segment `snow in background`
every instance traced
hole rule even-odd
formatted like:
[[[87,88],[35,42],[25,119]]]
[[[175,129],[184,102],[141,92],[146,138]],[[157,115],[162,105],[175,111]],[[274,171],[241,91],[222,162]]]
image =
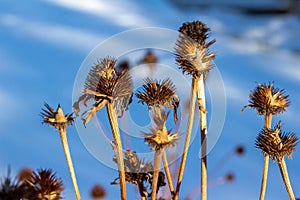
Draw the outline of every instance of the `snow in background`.
[[[247,148],[245,157],[232,157],[216,174],[209,171],[210,186],[208,190],[208,199],[249,200],[258,199],[262,170],[263,158],[258,149],[254,148],[255,137],[262,126],[263,119],[250,110],[240,113],[242,106],[247,104],[249,91],[255,87],[258,82],[274,81],[276,87],[285,89],[292,102],[286,113],[274,118],[274,123],[280,119],[283,121],[283,129],[300,133],[299,121],[300,117],[300,39],[300,24],[299,15],[292,14],[280,15],[246,15],[233,9],[224,9],[220,6],[203,9],[181,9],[167,1],[124,1],[70,0],[18,1],[0,0],[0,146],[0,174],[5,175],[9,164],[15,175],[24,165],[33,168],[52,168],[63,178],[66,188],[64,195],[65,199],[75,199],[59,137],[55,129],[42,125],[39,114],[44,101],[55,107],[59,102],[67,112],[71,112],[73,84],[78,70],[83,60],[96,45],[112,35],[134,28],[152,26],[168,28],[175,30],[185,21],[200,20],[206,23],[212,30],[211,37],[218,39],[212,49],[217,52],[216,64],[222,75],[227,95],[227,113],[223,132],[213,151],[209,155],[209,169],[213,168],[223,156],[237,145],[242,143]],[[73,161],[83,199],[89,199],[89,189],[98,182],[107,189],[107,199],[119,199],[119,188],[109,184],[117,175],[116,171],[104,166],[89,153],[81,142],[74,127],[68,127],[68,136]],[[200,182],[200,178],[194,178],[200,174],[198,136],[196,136],[190,151],[180,199],[184,199]],[[276,163],[270,163],[270,168],[266,199],[273,200],[288,199]],[[296,195],[300,196],[299,168],[300,164],[300,153],[298,147],[292,160],[287,161],[292,184]],[[236,180],[230,184],[214,186],[213,181],[230,171],[235,174]],[[134,187],[128,186],[128,199],[137,199]]]

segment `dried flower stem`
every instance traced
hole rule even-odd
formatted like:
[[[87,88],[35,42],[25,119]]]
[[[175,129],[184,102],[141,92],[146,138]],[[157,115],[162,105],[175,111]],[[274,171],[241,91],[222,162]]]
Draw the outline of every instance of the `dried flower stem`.
[[[126,184],[125,179],[124,162],[122,150],[122,146],[118,124],[116,114],[116,112],[112,105],[113,104],[108,103],[107,106],[107,112],[114,139],[115,148],[117,160],[119,174],[120,182],[121,200],[126,200]]]
[[[267,179],[268,175],[269,159],[269,155],[265,154],[264,157],[264,162],[263,171],[261,187],[260,196],[259,200],[264,200],[266,191]],[[266,115],[264,119],[264,127],[270,129],[271,127],[272,118],[272,114],[268,114],[270,115]]]
[[[204,75],[202,74],[199,79],[198,86],[198,103],[200,118],[200,122],[201,142],[201,200],[206,200],[207,198],[207,149],[207,118],[206,113],[207,115],[206,106],[205,96],[204,83]]]
[[[184,151],[182,157],[180,166],[179,171],[177,182],[176,189],[174,197],[174,200],[178,200],[179,196],[179,192],[183,176],[184,170],[188,152],[191,134],[194,118],[194,114],[196,98],[197,86],[198,80],[197,78],[193,78],[192,81],[192,85],[190,97],[190,105],[189,112],[188,125],[186,133],[186,137],[184,147]]]
[[[278,165],[279,168],[285,185],[287,192],[289,196],[290,200],[295,200],[295,196],[293,192],[288,174],[287,168],[286,165],[284,158],[285,157],[280,157],[282,158],[276,158]]]
[[[151,200],[156,200],[157,191],[157,187],[159,174],[160,162],[161,160],[162,150],[156,150],[154,156],[154,169],[152,185],[152,191]]]
[[[175,194],[174,193],[174,188],[172,179],[171,174],[169,168],[168,160],[167,159],[166,150],[163,150],[162,154],[162,158],[165,172],[167,178],[170,191],[171,195]]]
[[[66,133],[66,127],[61,127],[63,128],[59,128],[60,137],[61,139],[64,151],[68,166],[74,189],[76,195],[76,199],[79,200],[81,199],[80,194],[77,183],[75,174],[74,169],[72,162],[72,161],[68,144]]]

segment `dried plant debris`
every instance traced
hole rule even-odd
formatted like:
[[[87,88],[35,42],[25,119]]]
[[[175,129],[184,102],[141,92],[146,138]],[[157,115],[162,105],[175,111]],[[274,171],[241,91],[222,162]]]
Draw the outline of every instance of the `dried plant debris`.
[[[292,154],[298,142],[298,138],[295,133],[291,132],[282,132],[281,129],[281,124],[280,122],[276,125],[275,129],[271,129],[265,128],[260,132],[256,139],[256,147],[262,150],[263,154],[265,154],[269,156],[273,161],[276,159],[280,159],[287,155],[288,158],[292,158]]]
[[[208,42],[206,41],[208,37],[208,33],[210,30],[205,24],[199,21],[192,22],[185,22],[179,30],[180,34],[176,44],[175,50],[176,52],[176,62],[185,74],[191,75],[195,78],[200,77],[200,75],[204,75],[206,78],[206,75],[209,71],[215,65],[211,62],[215,59],[215,53],[209,53],[208,48],[216,41],[214,40]]]
[[[178,140],[178,134],[176,133],[171,133],[171,131],[167,130],[166,126],[166,122],[168,117],[168,115],[165,110],[162,108],[157,110],[155,111],[157,112],[152,112],[152,118],[154,122],[154,128],[151,129],[151,133],[145,133],[144,135],[144,139],[147,144],[155,151],[156,151],[174,146]]]
[[[10,174],[10,167],[8,170],[7,176],[0,179],[0,199],[3,200],[19,200],[25,197],[26,192],[26,188],[23,185],[21,181],[20,181],[16,178],[12,178]]]
[[[53,173],[51,169],[40,169],[36,171],[38,172],[33,172],[32,177],[26,181],[25,185],[28,190],[30,191],[27,195],[29,199],[37,200],[41,199],[54,200],[58,200],[62,199],[62,198],[61,194],[64,188],[63,183],[61,179],[57,177],[55,173]]]
[[[151,162],[146,162],[142,159],[138,159],[137,153],[131,150],[128,150],[124,152],[125,177],[126,181],[133,184],[137,185],[141,196],[144,197],[150,197],[152,193],[151,189],[152,187],[153,170],[153,166]],[[166,185],[165,180],[165,176],[163,172],[159,172],[158,186],[156,192],[158,192],[159,188]],[[118,183],[119,178],[117,178],[110,184],[119,184],[119,181]],[[114,162],[118,162],[117,161],[116,155],[113,159]]]
[[[268,85],[266,84],[258,84],[258,86],[252,91],[250,91],[249,98],[250,98],[249,103],[248,105],[244,106],[243,110],[248,107],[251,108],[255,109],[259,115],[276,115],[285,111],[286,109],[290,104],[290,102],[288,98],[289,96],[284,94],[284,89],[274,88],[274,83],[269,83]]]
[[[143,90],[136,93],[136,97],[140,99],[138,103],[147,104],[148,108],[151,109],[151,107],[158,107],[165,106],[174,110],[174,119],[175,123],[176,123],[178,119],[177,114],[177,110],[179,106],[180,101],[179,97],[175,94],[176,89],[175,86],[172,81],[168,78],[161,81],[155,80],[157,79],[146,78],[145,80],[145,84],[143,84]]]
[[[50,106],[46,103],[44,103],[45,109],[42,109],[41,115],[43,119],[43,123],[50,124],[48,125],[53,126],[57,129],[62,129],[66,127],[68,125],[70,125],[74,122],[73,113],[69,114],[65,114],[60,106],[60,103],[57,107],[56,111]]]
[[[83,120],[84,126],[96,113],[96,112],[103,108],[106,104],[111,103],[118,113],[118,116],[121,117],[124,111],[128,109],[128,105],[132,102],[133,87],[133,83],[130,75],[127,70],[119,71],[118,72],[115,68],[116,59],[109,57],[105,57],[104,59],[100,59],[97,64],[94,65],[90,71],[86,79],[84,88],[83,93],[73,105],[73,108],[76,115],[80,112],[80,103],[87,107],[87,102],[91,100],[93,102],[92,106],[81,114],[81,119]]]

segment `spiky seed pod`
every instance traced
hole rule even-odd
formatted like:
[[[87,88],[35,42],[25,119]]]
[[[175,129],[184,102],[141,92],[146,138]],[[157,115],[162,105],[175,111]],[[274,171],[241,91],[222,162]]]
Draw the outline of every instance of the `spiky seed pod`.
[[[264,128],[259,134],[256,139],[256,143],[255,144],[257,148],[261,149],[263,154],[269,155],[270,158],[274,161],[276,160],[274,159],[280,159],[286,156],[291,159],[292,158],[292,154],[298,142],[298,138],[295,133],[291,132],[287,132],[287,133],[281,131],[281,124],[280,122],[276,125],[275,129],[270,129]]]
[[[93,199],[97,200],[100,199],[105,198],[106,194],[106,192],[104,188],[100,185],[95,185],[94,187],[93,185],[92,191],[91,189],[90,195]]]
[[[258,86],[252,91],[250,91],[249,98],[250,98],[249,103],[250,104],[246,106],[245,105],[243,109],[247,107],[251,108],[256,109],[257,113],[257,114],[266,116],[271,114],[272,115],[276,115],[285,111],[286,109],[290,104],[290,102],[288,98],[289,96],[284,94],[284,90],[282,89],[274,88],[274,83],[269,83],[269,85],[265,84],[258,84]]]
[[[93,66],[88,75],[86,79],[84,88],[83,93],[79,98],[73,105],[73,108],[76,115],[80,112],[80,108],[79,104],[82,102],[86,107],[89,100],[93,100],[94,102],[91,108],[82,113],[81,117],[85,124],[101,109],[108,103],[112,103],[114,108],[118,111],[119,118],[128,107],[132,100],[133,87],[133,83],[130,74],[126,71],[122,71],[117,74],[115,67],[116,59],[109,57],[107,57],[99,60],[97,64]]]
[[[179,66],[183,71],[183,72],[194,77],[199,77],[201,74],[206,75],[209,70],[214,66],[212,62],[215,58],[215,53],[209,53],[208,48],[216,41],[214,40],[208,42],[206,41],[208,37],[208,33],[209,29],[207,28],[205,24],[199,21],[193,22],[185,22],[179,30],[183,34],[180,34],[178,39],[176,43],[175,52],[176,50],[176,60]]]
[[[183,23],[181,27],[179,28],[179,32],[191,38],[195,41],[201,45],[205,45],[206,41],[208,37],[208,34],[210,30],[203,22],[199,21],[195,21],[191,22],[187,22]]]
[[[55,172],[54,174],[51,169],[40,169],[36,172],[33,172],[32,177],[26,181],[26,185],[29,190],[31,191],[28,198],[31,199],[41,199],[54,200],[58,200],[62,199],[61,192],[62,194],[63,188],[63,183],[61,179],[56,177],[56,176]]]
[[[43,123],[46,123],[50,125],[50,126],[54,126],[57,129],[62,129],[69,125],[71,125],[74,120],[73,115],[73,113],[69,114],[64,114],[63,110],[61,108],[59,104],[56,110],[56,111],[46,103],[44,103],[44,105],[46,108],[47,109],[42,109],[41,115],[43,119]]]
[[[124,152],[124,154],[125,176],[126,182],[128,182],[137,185],[139,189],[141,196],[146,197],[150,196],[152,191],[148,191],[147,183],[152,184],[153,172],[153,166],[151,162],[145,162],[144,159],[139,159],[135,151],[129,150],[128,150]],[[158,181],[159,188],[160,187],[165,186],[164,177],[164,173],[160,171],[160,177],[161,177]],[[120,184],[116,181],[120,178],[116,178],[111,184]],[[113,161],[117,163],[117,159],[114,155]]]
[[[146,143],[148,143],[151,148],[155,151],[165,148],[173,147],[176,143],[178,139],[178,134],[176,133],[172,133],[168,131],[165,124],[168,117],[168,115],[165,110],[162,109],[152,114],[152,118],[154,122],[155,126],[151,129],[151,133],[145,133],[144,135],[144,139]]]
[[[149,109],[152,107],[156,107],[165,106],[174,110],[174,121],[176,122],[178,118],[177,115],[177,110],[179,106],[180,100],[178,96],[175,93],[176,88],[172,81],[168,78],[161,81],[155,80],[157,79],[146,78],[145,80],[145,84],[143,84],[143,90],[137,92],[136,97],[140,99],[139,102],[143,103],[142,104],[146,103],[147,104]]]
[[[8,169],[8,175],[0,180],[0,199],[3,200],[19,200],[23,198],[25,194],[26,190],[26,189],[18,179],[14,179],[10,177],[10,169]]]

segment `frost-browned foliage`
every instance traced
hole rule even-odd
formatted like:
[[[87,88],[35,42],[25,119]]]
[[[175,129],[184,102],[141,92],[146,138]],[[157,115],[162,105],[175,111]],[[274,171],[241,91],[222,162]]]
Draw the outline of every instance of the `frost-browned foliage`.
[[[178,40],[177,40],[175,49],[176,53],[176,59],[177,63],[184,73],[191,75],[196,78],[196,77],[200,77],[201,74],[206,75],[209,70],[215,65],[211,62],[215,59],[215,53],[209,53],[208,48],[216,41],[214,40],[208,42],[206,41],[208,37],[208,33],[210,30],[205,24],[199,21],[192,22],[187,22],[182,25],[179,30],[180,34]]]
[[[88,101],[92,100],[93,103],[91,108],[82,113],[81,118],[85,125],[96,113],[96,112],[103,108],[107,103],[111,103],[118,112],[120,118],[124,111],[128,109],[128,105],[131,103],[132,99],[133,87],[133,83],[130,75],[127,70],[119,71],[117,74],[115,67],[116,59],[109,57],[107,57],[99,60],[97,64],[95,64],[89,72],[85,82],[83,93],[74,104],[73,108],[76,115],[80,112],[80,105],[81,101],[86,107]]]
[[[134,151],[130,150],[128,150],[124,152],[124,156],[125,176],[126,182],[128,182],[137,185],[141,196],[143,197],[147,197],[151,196],[152,191],[150,190],[152,185],[153,171],[153,166],[151,162],[145,162],[144,159],[139,159],[137,155]],[[166,185],[165,180],[165,176],[163,172],[159,172],[158,186],[158,190],[161,187]],[[120,184],[116,181],[120,178],[116,178],[111,184]],[[117,163],[117,160],[116,155],[113,159],[113,161]],[[147,183],[150,184],[150,187],[147,186]]]
[[[157,79],[146,78],[145,80],[145,84],[143,84],[143,90],[136,93],[137,98],[140,98],[139,102],[147,104],[149,109],[152,107],[156,107],[165,106],[174,110],[174,120],[176,123],[178,118],[177,114],[177,110],[179,106],[180,101],[178,96],[175,93],[176,89],[175,86],[172,81],[168,78],[161,81],[155,80]]]
[[[250,104],[246,106],[243,108],[249,107],[255,109],[259,115],[276,115],[285,111],[286,109],[290,104],[290,102],[288,98],[289,96],[284,94],[284,90],[282,89],[274,88],[274,83],[269,83],[271,84],[258,84],[258,86],[252,91],[250,91],[249,98],[250,98],[249,103]]]
[[[63,110],[61,108],[59,104],[56,110],[56,111],[50,106],[46,103],[44,103],[45,109],[42,109],[41,115],[43,119],[43,123],[50,124],[48,125],[53,126],[57,129],[61,129],[64,128],[68,125],[71,125],[74,120],[73,115],[73,113],[69,114],[64,114]]]
[[[287,132],[287,133],[281,131],[281,126],[280,121],[275,128],[276,129],[271,129],[265,128],[260,132],[256,139],[256,147],[262,150],[263,154],[270,156],[270,157],[273,161],[276,159],[280,159],[287,155],[288,158],[292,158],[292,154],[298,142],[298,138],[295,133],[291,132]]]

